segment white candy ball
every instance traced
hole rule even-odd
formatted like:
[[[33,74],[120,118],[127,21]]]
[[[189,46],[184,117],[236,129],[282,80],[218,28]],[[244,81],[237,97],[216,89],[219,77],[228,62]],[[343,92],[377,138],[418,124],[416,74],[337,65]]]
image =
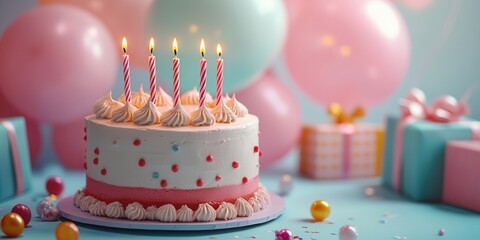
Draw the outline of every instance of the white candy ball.
[[[339,239],[342,240],[357,240],[358,236],[358,234],[355,228],[356,227],[354,227],[350,225],[346,225],[341,228],[340,227],[339,234]]]

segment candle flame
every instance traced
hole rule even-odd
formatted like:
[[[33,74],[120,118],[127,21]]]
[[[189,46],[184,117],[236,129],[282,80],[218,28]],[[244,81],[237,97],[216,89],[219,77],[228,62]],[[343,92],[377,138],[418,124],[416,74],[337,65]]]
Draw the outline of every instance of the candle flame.
[[[122,42],[122,48],[124,52],[125,53],[126,53],[127,47],[127,41],[125,37],[123,37]]]
[[[149,48],[151,53],[153,53],[154,47],[154,41],[153,36],[150,40]]]
[[[173,42],[172,49],[175,55],[176,55],[178,51],[178,47],[176,38],[174,38]]]
[[[200,49],[200,53],[202,54],[202,58],[204,56],[205,52],[205,45],[203,37],[201,40]]]
[[[222,55],[222,49],[220,44],[218,44],[217,47],[217,53],[219,57]]]

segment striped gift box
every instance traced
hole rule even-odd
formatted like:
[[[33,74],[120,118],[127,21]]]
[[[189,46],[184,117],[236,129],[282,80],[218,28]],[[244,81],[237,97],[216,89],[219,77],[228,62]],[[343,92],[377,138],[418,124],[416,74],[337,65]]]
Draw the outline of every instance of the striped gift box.
[[[354,178],[378,176],[380,175],[384,136],[384,130],[382,126],[367,124],[317,124],[315,125],[305,125],[302,130],[300,149],[300,173],[305,176],[316,179],[337,179]]]

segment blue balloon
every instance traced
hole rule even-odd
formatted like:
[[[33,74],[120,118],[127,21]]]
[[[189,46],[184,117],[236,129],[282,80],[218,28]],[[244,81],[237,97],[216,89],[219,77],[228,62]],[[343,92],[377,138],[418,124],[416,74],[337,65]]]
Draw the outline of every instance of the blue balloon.
[[[200,49],[201,38],[205,39],[206,52],[205,57],[208,61],[207,80],[207,89],[214,95],[216,87],[216,61],[218,57],[216,49],[217,44],[221,44],[224,63],[224,92],[241,89],[246,86],[271,63],[280,51],[283,45],[286,32],[286,17],[283,0],[248,0],[236,1],[214,0],[195,1],[181,0],[158,0],[153,5],[148,17],[147,33],[156,39],[155,54],[157,58],[157,74],[168,84],[172,84],[172,61],[173,53],[172,48],[173,38],[176,37],[179,48],[181,87],[183,91],[191,89],[195,86],[199,87],[200,63],[201,58]]]

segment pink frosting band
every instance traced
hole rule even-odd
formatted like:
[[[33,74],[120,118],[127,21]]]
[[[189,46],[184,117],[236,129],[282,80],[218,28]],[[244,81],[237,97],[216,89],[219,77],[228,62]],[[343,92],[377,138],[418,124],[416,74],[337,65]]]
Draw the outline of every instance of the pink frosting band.
[[[7,120],[3,119],[0,119],[0,124],[2,124],[5,128],[7,132],[8,138],[10,143],[11,151],[13,159],[15,176],[16,184],[16,195],[17,195],[24,191],[24,185],[22,173],[22,167],[20,161],[20,155],[17,144],[16,133],[15,128],[13,124]]]
[[[208,203],[216,209],[221,202],[227,202],[234,203],[238,197],[242,197],[248,199],[253,196],[254,192],[258,190],[258,176],[242,184],[210,188],[203,188],[187,190],[173,189],[150,189],[138,187],[124,187],[112,185],[95,180],[87,176],[86,183],[85,193],[94,197],[99,200],[109,203],[117,201],[126,206],[131,203],[138,202],[142,204],[145,208],[152,205],[160,206],[166,204],[173,204],[177,209],[186,204],[191,209],[195,210],[200,203]]]

